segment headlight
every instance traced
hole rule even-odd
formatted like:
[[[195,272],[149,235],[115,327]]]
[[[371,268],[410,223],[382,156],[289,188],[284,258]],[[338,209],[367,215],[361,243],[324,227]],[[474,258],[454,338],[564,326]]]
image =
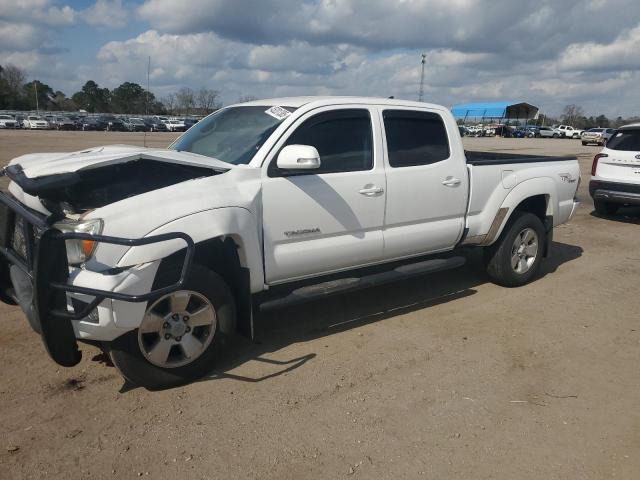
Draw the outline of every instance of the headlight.
[[[97,245],[97,242],[90,240],[70,239],[65,241],[68,261],[69,265],[78,265],[87,261],[93,253]],[[102,232],[103,222],[101,219],[93,219],[81,221],[65,220],[55,224],[54,227],[64,233],[67,232],[84,233],[98,235]]]

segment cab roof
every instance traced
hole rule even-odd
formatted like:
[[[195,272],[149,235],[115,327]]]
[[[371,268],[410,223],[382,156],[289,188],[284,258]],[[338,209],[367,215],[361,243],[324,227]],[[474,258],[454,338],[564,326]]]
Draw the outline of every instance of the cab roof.
[[[444,107],[435,104],[397,99],[376,97],[344,96],[302,96],[298,97],[285,97],[265,99],[258,100],[236,104],[230,106],[278,106],[298,108],[305,106],[312,106],[317,107],[333,105],[360,104],[382,105],[430,108],[436,108],[443,109]]]

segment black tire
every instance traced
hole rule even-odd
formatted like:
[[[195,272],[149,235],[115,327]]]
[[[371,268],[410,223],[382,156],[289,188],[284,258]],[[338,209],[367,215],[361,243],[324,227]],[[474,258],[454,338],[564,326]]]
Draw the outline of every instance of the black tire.
[[[585,146],[589,143],[588,142],[582,141],[582,145]]]
[[[596,213],[603,216],[614,215],[618,210],[620,206],[619,204],[608,202],[601,200],[594,200],[594,205]]]
[[[552,137],[555,138],[559,138],[559,135],[556,133],[554,133]]]
[[[492,245],[485,249],[485,261],[487,274],[494,283],[508,288],[521,286],[530,282],[536,274],[543,256],[546,239],[546,234],[543,223],[536,215],[526,212],[515,211],[498,240]],[[537,252],[531,265],[527,271],[519,274],[512,265],[512,249],[518,235],[530,227],[537,235]]]
[[[235,325],[236,310],[234,298],[225,281],[216,273],[200,265],[194,264],[191,272],[184,286],[184,290],[190,290],[200,293],[208,299],[215,309],[217,320],[213,339],[204,352],[189,364],[175,368],[162,368],[152,364],[142,354],[138,341],[138,329],[131,331],[113,341],[109,346],[110,358],[125,379],[132,384],[152,390],[166,389],[194,381],[208,374],[213,369],[216,346],[220,343],[222,335],[219,329],[220,324],[230,322]],[[170,270],[159,274],[154,284],[154,288],[174,282],[179,275],[179,270]]]

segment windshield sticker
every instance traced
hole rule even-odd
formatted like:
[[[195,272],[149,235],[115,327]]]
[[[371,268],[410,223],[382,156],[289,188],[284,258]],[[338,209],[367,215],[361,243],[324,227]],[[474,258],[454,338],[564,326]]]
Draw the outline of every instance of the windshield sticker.
[[[277,119],[278,120],[283,120],[292,114],[291,113],[291,112],[279,106],[273,106],[265,111],[265,113]]]

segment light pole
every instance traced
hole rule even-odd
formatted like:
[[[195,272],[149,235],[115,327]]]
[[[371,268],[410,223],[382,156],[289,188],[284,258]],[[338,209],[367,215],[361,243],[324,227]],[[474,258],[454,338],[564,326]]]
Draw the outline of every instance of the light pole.
[[[426,55],[424,52],[421,56],[421,70],[420,83],[419,90],[418,101],[421,102],[423,101],[424,87],[424,75],[425,71]]]

